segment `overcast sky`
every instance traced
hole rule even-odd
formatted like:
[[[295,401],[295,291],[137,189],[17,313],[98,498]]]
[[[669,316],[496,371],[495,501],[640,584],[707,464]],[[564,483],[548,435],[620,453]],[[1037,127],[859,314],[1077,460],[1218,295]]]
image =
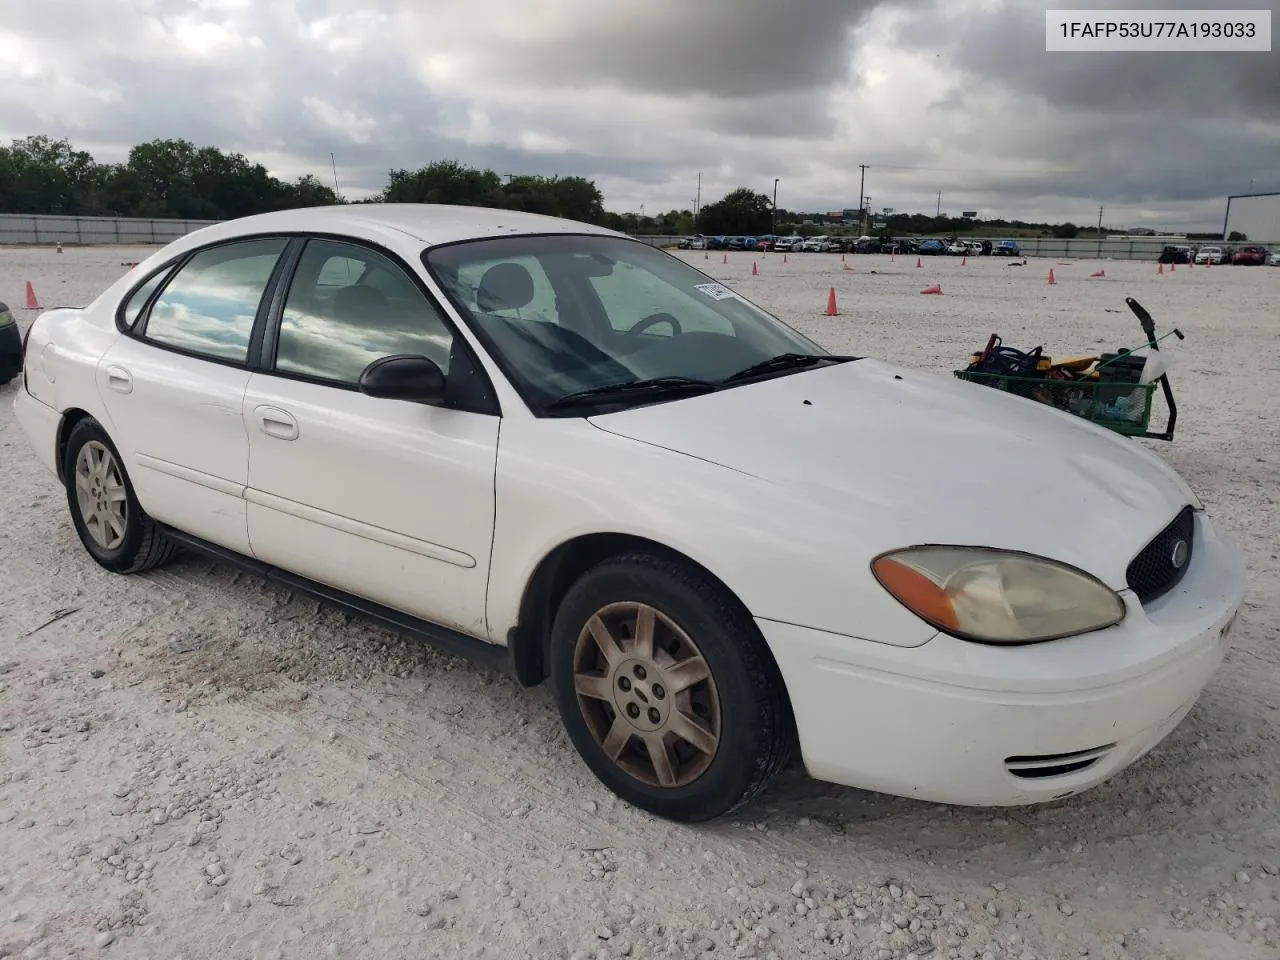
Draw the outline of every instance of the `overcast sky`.
[[[1045,53],[1044,8],[1270,8],[1264,0],[1042,2],[1038,0],[315,0],[11,0],[0,18],[0,135],[5,141],[37,132],[67,138],[104,161],[122,160],[131,144],[154,138],[179,137],[245,154],[287,179],[311,171],[331,181],[331,151],[343,193],[356,198],[383,187],[387,170],[449,157],[504,173],[582,175],[597,181],[611,210],[656,212],[693,206],[700,171],[704,204],[741,184],[769,194],[777,176],[779,207],[813,211],[857,206],[861,163],[872,208],[933,211],[977,210],[983,215],[1095,223],[1102,204],[1108,226],[1221,227],[1226,194],[1280,188],[1280,53]]]

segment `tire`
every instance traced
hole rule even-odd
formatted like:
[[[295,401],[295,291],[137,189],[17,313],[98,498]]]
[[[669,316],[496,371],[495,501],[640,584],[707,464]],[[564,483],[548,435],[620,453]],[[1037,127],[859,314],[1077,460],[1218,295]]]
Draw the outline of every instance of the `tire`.
[[[557,612],[551,634],[550,673],[554,695],[567,735],[596,777],[620,798],[645,811],[676,822],[701,822],[734,812],[762,792],[792,757],[796,740],[794,719],[781,675],[752,619],[730,595],[691,565],[643,553],[613,558],[588,571],[569,589]],[[634,646],[635,626],[646,607],[653,611],[654,655],[648,659]],[[607,663],[596,637],[601,624],[618,640],[616,659]],[[667,766],[664,778],[646,745],[645,736],[661,743]],[[677,694],[667,693],[704,672],[708,675]],[[579,682],[592,692],[580,696]]]
[[[97,421],[87,418],[75,424],[68,438],[63,458],[63,469],[68,505],[75,528],[85,549],[98,564],[112,572],[126,574],[142,572],[164,564],[177,552],[177,546],[165,537],[156,524],[140,507],[121,457],[108,436]],[[86,503],[83,507],[78,492],[80,483],[78,472],[97,463],[99,472],[89,477],[86,486]],[[97,517],[114,516],[114,522],[94,520],[94,514],[85,515],[89,503],[102,509],[95,511]],[[113,491],[123,494],[123,501],[112,498]]]

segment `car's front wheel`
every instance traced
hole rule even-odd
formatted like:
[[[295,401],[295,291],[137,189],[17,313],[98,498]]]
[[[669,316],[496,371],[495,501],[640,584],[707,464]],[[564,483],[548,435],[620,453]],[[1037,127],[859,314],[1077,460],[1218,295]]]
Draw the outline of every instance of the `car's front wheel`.
[[[569,738],[593,772],[613,792],[631,804],[665,818],[687,822],[709,820],[736,810],[764,789],[790,758],[795,739],[793,715],[779,672],[751,617],[725,590],[692,565],[645,553],[612,559],[588,571],[567,593],[556,615],[551,638],[551,678],[558,708]]]
[[[142,511],[120,456],[107,434],[95,420],[87,418],[76,423],[69,435],[63,457],[63,471],[69,508],[74,525],[83,545],[96,562],[114,573],[137,573],[167,562],[176,551],[175,545],[165,537],[152,519]]]

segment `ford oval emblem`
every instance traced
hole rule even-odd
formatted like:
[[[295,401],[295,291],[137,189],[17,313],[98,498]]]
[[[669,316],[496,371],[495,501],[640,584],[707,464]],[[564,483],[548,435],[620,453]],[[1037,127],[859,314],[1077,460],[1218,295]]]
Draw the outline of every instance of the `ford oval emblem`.
[[[1189,546],[1186,540],[1180,539],[1174,542],[1171,554],[1171,560],[1172,566],[1176,569],[1181,569],[1187,561],[1189,550]]]

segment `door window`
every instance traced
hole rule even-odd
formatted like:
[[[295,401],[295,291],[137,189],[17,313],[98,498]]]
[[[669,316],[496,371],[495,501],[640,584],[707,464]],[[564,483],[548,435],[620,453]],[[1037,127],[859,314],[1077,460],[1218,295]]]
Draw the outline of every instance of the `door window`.
[[[396,262],[370,248],[338,241],[315,239],[307,243],[287,295],[278,337],[275,364],[277,371],[351,385],[357,384],[364,369],[372,362],[387,356],[404,354],[429,356],[447,375],[453,338],[439,311]]]
[[[126,303],[122,315],[123,328],[132,330],[137,322],[142,311],[152,294],[169,275],[172,271],[172,266],[159,271],[136,290]]]
[[[246,361],[254,321],[262,297],[277,262],[288,242],[285,237],[222,244],[199,252],[183,265],[155,301],[145,321],[143,336],[148,340],[204,356],[242,363]]]

